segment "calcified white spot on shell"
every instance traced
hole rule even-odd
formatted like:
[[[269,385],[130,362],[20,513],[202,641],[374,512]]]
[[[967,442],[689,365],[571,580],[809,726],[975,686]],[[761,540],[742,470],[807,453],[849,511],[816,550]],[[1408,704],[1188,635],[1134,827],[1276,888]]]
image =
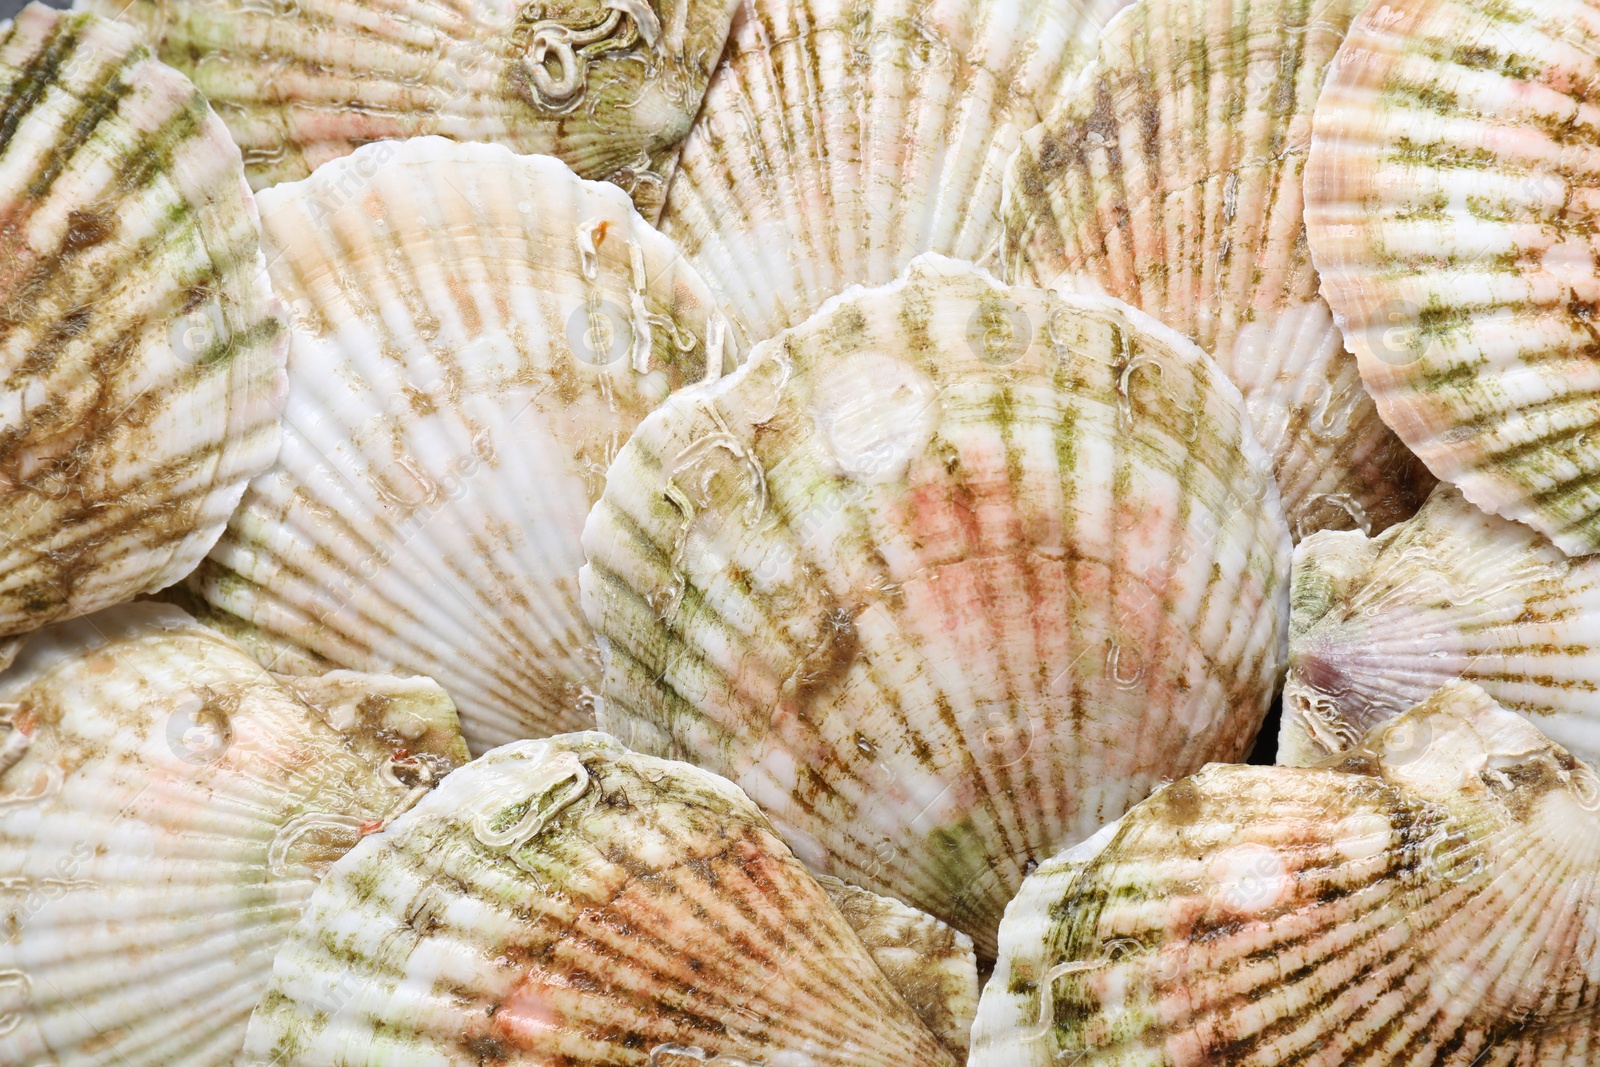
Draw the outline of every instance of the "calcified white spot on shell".
[[[554,154],[587,178],[609,178],[625,186],[647,212],[660,207],[664,177],[700,103],[733,19],[734,0],[567,0],[530,6],[498,0],[422,0],[376,12],[361,0],[295,0],[289,3],[228,0],[79,0],[86,7],[139,28],[165,59],[192,77],[226,121],[257,187],[306,177],[319,166],[370,142],[430,135],[503,144],[520,153]]]
[[[994,926],[1028,865],[1128,809],[1159,780],[1244,754],[1271,695],[1285,640],[1289,538],[1270,477],[1235,390],[1197,348],[1117,301],[1005,288],[972,266],[929,255],[892,286],[843,294],[806,323],[763,343],[731,377],[672,396],[621,451],[585,529],[584,609],[608,643],[601,724],[639,749],[701,762],[747,788],[807,864],[939,916],[992,952]],[[997,349],[969,327],[996,309],[1018,318],[1017,342]]]
[[[252,661],[239,646],[167,605],[136,603],[47,629],[32,637],[0,682],[0,923],[0,1062],[145,1067],[226,1067],[237,1062],[250,1010],[265,988],[273,956],[325,869],[467,757],[447,697],[414,681],[344,673],[327,685],[353,692],[366,683],[372,704],[383,705],[404,685],[411,707],[433,701],[434,751],[411,755],[378,717],[337,732],[316,711]]]
[[[332,869],[274,964],[273,982],[252,1018],[245,1055],[287,1067],[364,1067],[376,1049],[390,1062],[476,1067],[486,1061],[670,1067],[954,1067],[956,1061],[919,1022],[822,889],[792,856],[752,803],[729,782],[696,768],[629,753],[613,738],[591,732],[515,743],[493,751],[454,774],[381,834],[373,834]]]
[[[869,950],[886,977],[927,1026],[956,1054],[965,1059],[979,992],[977,962],[972,940],[939,920],[891,898],[880,896],[824,875],[817,880]]]
[[[1382,416],[1438,476],[1460,486],[1467,498],[1486,510],[1530,524],[1572,555],[1600,550],[1600,385],[1592,321],[1600,290],[1594,247],[1596,125],[1593,118],[1600,75],[1600,11],[1583,0],[1391,0],[1366,8],[1340,51],[1315,114],[1313,145],[1305,183],[1309,240],[1330,302],[1340,319]]]
[[[707,325],[715,315],[706,289],[671,244],[645,224],[617,188],[579,179],[555,159],[515,156],[503,148],[427,139],[368,146],[299,182],[260,193],[274,285],[297,308],[290,353],[285,446],[276,466],[253,482],[224,536],[189,584],[194,594],[255,632],[248,645],[273,666],[300,674],[306,662],[433,676],[456,697],[469,741],[479,750],[501,741],[590,723],[586,694],[599,686],[599,653],[577,606],[580,530],[608,465],[639,419],[671,389],[702,379]],[[304,650],[281,667],[284,645]],[[532,219],[519,206],[535,200],[541,207]]]
[[[1091,51],[1093,36],[1127,0],[1028,0],[1000,4],[976,0],[765,0],[744,6],[669,185],[661,225],[679,243],[728,304],[735,325],[753,342],[798,322],[847,286],[887,284],[919,253],[935,252],[982,263],[999,251],[1001,178],[1023,132],[1045,114]]]
[[[1433,480],[1381,421],[1319,290],[1304,239],[1300,178],[1309,146],[1310,115],[1327,67],[1360,0],[1142,0],[1118,16],[1101,36],[1096,59],[1054,111],[1024,137],[1006,184],[1006,263],[1015,280],[1070,278],[1075,289],[1089,284],[1134,304],[1192,339],[1213,356],[1243,392],[1259,440],[1272,459],[1295,537],[1323,528],[1379,530],[1414,513]]]
[[[125,27],[32,5],[0,31],[0,247],[0,637],[114,604],[182,579],[215,541],[249,478],[266,467],[279,445],[276,406],[282,392],[283,329],[262,269],[256,213],[226,130],[188,81],[152,58]]]
[[[1371,540],[1356,533],[1320,534],[1299,546],[1295,561],[1290,657],[1278,762],[1305,766],[1348,748],[1374,725],[1397,715],[1449,681],[1467,677],[1508,708],[1523,714],[1575,755],[1600,767],[1600,713],[1593,696],[1600,683],[1600,558],[1570,559],[1533,529],[1474,509],[1453,487],[1440,486],[1415,518]],[[1390,743],[1411,745],[1401,734],[1391,733]]]
[[[971,1067],[1034,1067],[1070,1063],[1344,1067],[1350,1065],[1592,1064],[1600,1014],[1600,819],[1569,781],[1584,765],[1470,684],[1455,683],[1392,724],[1374,731],[1354,753],[1318,768],[1211,767],[1154,795],[1087,846],[1041,864],[1006,911],[995,975],[984,991],[974,1032]],[[1399,729],[1433,739],[1425,752],[1394,758],[1387,733]]]

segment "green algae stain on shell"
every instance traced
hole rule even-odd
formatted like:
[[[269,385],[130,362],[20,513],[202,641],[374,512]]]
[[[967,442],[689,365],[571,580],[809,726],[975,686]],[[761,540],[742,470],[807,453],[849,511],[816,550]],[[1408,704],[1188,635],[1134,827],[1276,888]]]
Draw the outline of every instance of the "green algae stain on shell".
[[[319,165],[368,143],[426,135],[503,144],[520,153],[557,155],[586,178],[613,180],[628,190],[647,215],[659,207],[677,144],[686,134],[722,49],[734,11],[733,0],[570,0],[525,4],[504,0],[426,0],[376,8],[359,0],[178,0],[79,0],[82,6],[136,26],[164,60],[182,69],[206,93],[241,147],[254,186],[305,178]]]
[[[0,374],[0,632],[12,634],[161,588],[187,574],[216,538],[249,478],[269,464],[276,450],[285,333],[266,281],[255,211],[235,147],[201,95],[181,75],[157,62],[125,29],[91,16],[67,15],[33,4],[0,34]]]
[[[794,1067],[953,1067],[956,1061],[918,1021],[821,887],[799,864],[749,800],[729,782],[693,767],[629,753],[613,738],[591,732],[510,744],[481,757],[335,866],[274,966],[274,982],[253,1016],[245,1056],[289,1067],[357,1067],[378,1058],[464,1067],[490,1062],[550,1062],[582,1067],[627,1067],[712,1061]]]
[[[670,396],[620,452],[584,532],[583,607],[608,651],[598,721],[636,749],[698,763],[734,779],[767,812],[802,860],[821,872],[906,901],[972,936],[980,953],[991,953],[1001,911],[1029,867],[1141,801],[1158,782],[1246,752],[1280,673],[1287,620],[1289,536],[1270,474],[1235,390],[1195,346],[1118,301],[1005,287],[971,265],[926,255],[890,286],[845,292],[804,323],[760,345],[732,376]]]
[[[1600,1005],[1600,781],[1592,770],[1469,683],[1457,683],[1367,736],[1354,752],[1315,768],[1212,767],[1161,792],[1080,847],[1042,864],[1007,910],[995,978],[985,990],[974,1031],[972,1067],[1044,1067],[1049,1064],[1195,1066],[1217,1062],[1245,1067],[1425,1064],[1432,1066],[1593,1064]]]

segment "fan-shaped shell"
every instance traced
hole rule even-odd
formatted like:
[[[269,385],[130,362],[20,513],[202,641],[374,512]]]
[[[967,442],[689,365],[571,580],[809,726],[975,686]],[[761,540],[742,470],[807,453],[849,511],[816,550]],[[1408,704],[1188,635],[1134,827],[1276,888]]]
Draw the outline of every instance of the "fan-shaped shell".
[[[1098,57],[1045,121],[1026,134],[1009,176],[1005,206],[1007,262],[1015,280],[1076,278],[1075,284],[1122,298],[1198,342],[1242,390],[1260,441],[1273,460],[1286,510],[1297,538],[1320,528],[1379,530],[1411,515],[1426,495],[1432,478],[1383,424],[1322,298],[1306,245],[1301,180],[1310,138],[1311,111],[1328,64],[1361,0],[1140,0],[1114,20],[1100,40]]]
[[[976,956],[971,938],[937,919],[892,898],[881,896],[831,877],[821,875],[816,879],[868,950],[876,964],[915,1013],[943,1044],[964,1061],[978,1000],[979,984]]]
[[[721,321],[705,288],[673,246],[641,220],[619,189],[579,179],[554,158],[516,156],[503,147],[427,139],[371,145],[328,165],[311,179],[260,193],[273,282],[294,313],[284,447],[275,467],[256,479],[191,588],[215,607],[252,623],[264,643],[289,642],[344,668],[424,674],[440,681],[458,702],[467,738],[479,751],[498,742],[590,724],[587,688],[599,678],[599,655],[578,606],[579,535],[608,463],[639,419],[672,389],[722,370]]]
[[[212,101],[241,148],[254,186],[305,178],[322,164],[370,142],[430,135],[503,144],[518,152],[556,155],[585,178],[611,178],[627,186],[643,205],[659,206],[665,172],[698,109],[728,33],[734,0],[567,0],[529,5],[507,0],[415,0],[375,5],[365,0],[294,0],[288,3],[230,0],[78,0],[80,5],[137,26],[165,60],[189,74]]]
[[[1247,752],[1279,673],[1285,634],[1289,536],[1264,457],[1252,439],[1237,392],[1197,348],[1117,301],[1005,288],[973,267],[929,255],[892,286],[848,292],[804,324],[756,347],[750,363],[728,378],[669,398],[620,453],[585,530],[584,608],[608,647],[600,724],[637,749],[696,761],[740,783],[812,868],[906,901],[971,934],[983,953],[1027,866],[1121,814],[1162,779]]]
[[[978,262],[999,252],[999,206],[1005,161],[1092,50],[1092,36],[1126,0],[931,0],[763,0],[745,4],[670,182],[661,227],[680,244],[726,303],[736,324],[755,342],[797,323],[850,284],[888,284],[915,255],[930,251]]]
[[[456,773],[383,833],[364,842],[331,870],[274,966],[274,980],[251,1021],[246,1056],[287,1067],[352,1067],[376,1062],[474,1066],[486,1062],[653,1067],[763,1063],[778,1067],[951,1067],[955,1064],[890,986],[850,927],[745,796],[725,781],[696,768],[629,753],[612,738],[590,732],[504,746]]]
[[[980,1005],[971,1067],[1115,1064],[1346,1067],[1410,1064],[1432,1067],[1594,1065],[1600,1059],[1600,782],[1591,770],[1469,683],[1457,683],[1371,735],[1359,750],[1317,769],[1216,766],[1158,792],[1085,848],[1042,865],[1009,908],[1001,928],[1002,955]]]
[[[1313,144],[1305,182],[1309,239],[1325,288],[1383,418],[1439,477],[1460,486],[1468,499],[1486,510],[1530,524],[1571,554],[1600,550],[1600,373],[1591,318],[1599,290],[1594,245],[1597,124],[1592,113],[1600,92],[1600,9],[1582,0],[1399,0],[1368,6],[1342,47],[1316,111]]]
[[[56,626],[32,636],[0,683],[0,922],[0,1063],[134,1067],[231,1067],[241,1049],[249,1014],[266,985],[273,957],[327,865],[467,757],[448,697],[431,681],[342,674],[305,682],[325,709],[361,708],[336,730],[322,712],[267,674],[237,646],[167,605],[136,603]]]
[[[227,132],[189,82],[157,61],[125,29],[93,17],[69,16],[34,3],[0,29],[0,337],[0,634],[16,634],[161,588],[184,577],[215,541],[249,478],[269,465],[278,446],[277,404],[282,390],[283,330],[262,268],[256,212]]]
[[[1600,767],[1600,656],[1600,558],[1569,559],[1547,539],[1524,526],[1478,511],[1452,487],[1440,486],[1415,518],[1372,540],[1355,533],[1318,534],[1297,549],[1293,584],[1290,659],[1279,748],[1279,763],[1310,764],[1347,748],[1375,725],[1398,714],[1457,677],[1476,682],[1503,705],[1524,715],[1574,754]]]

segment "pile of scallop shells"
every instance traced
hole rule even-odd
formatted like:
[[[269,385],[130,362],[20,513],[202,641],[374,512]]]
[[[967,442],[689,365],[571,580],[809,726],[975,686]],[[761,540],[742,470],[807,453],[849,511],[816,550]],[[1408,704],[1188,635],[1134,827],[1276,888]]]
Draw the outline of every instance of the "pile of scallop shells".
[[[0,1053],[2,1067],[1047,1067],[1600,1066],[1600,0],[79,0],[70,13],[34,3],[0,26]]]

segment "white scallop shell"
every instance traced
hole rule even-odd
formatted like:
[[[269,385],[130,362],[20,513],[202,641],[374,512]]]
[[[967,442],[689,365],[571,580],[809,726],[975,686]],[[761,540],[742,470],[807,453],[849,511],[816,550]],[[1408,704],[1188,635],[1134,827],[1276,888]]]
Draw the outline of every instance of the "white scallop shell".
[[[599,722],[637,749],[696,761],[740,783],[812,868],[908,902],[949,922],[990,953],[1001,912],[1029,866],[1141,801],[1158,781],[1247,753],[1280,674],[1287,620],[1289,537],[1265,458],[1253,441],[1238,393],[1196,347],[1118,301],[1006,288],[970,265],[926,255],[892,286],[849,290],[804,324],[756,347],[750,363],[723,380],[677,394],[646,419],[618,457],[584,532],[583,606],[608,649]]]
[[[1600,551],[1600,376],[1593,321],[1600,283],[1594,239],[1596,106],[1600,99],[1600,9],[1585,0],[1386,0],[1366,8],[1342,46],[1316,110],[1313,142],[1305,179],[1309,240],[1325,289],[1383,418],[1439,477],[1453,483],[1478,507],[1532,525],[1571,555]]]
[[[1413,514],[1433,480],[1380,419],[1319,288],[1305,240],[1301,176],[1310,142],[1311,112],[1327,66],[1362,0],[1139,0],[1107,26],[1095,61],[1040,125],[1028,132],[1008,176],[1005,209],[1008,268],[1016,280],[1062,281],[1127,300],[1201,345],[1243,391],[1259,440],[1272,459],[1295,537],[1323,528],[1378,531]]]
[[[463,1067],[492,1063],[561,1064],[567,1067],[748,1067],[954,1067],[956,1061],[917,1020],[824,892],[796,861],[749,799],[727,782],[697,768],[629,753],[613,738],[589,732],[505,745],[458,771],[387,830],[364,841],[330,871],[274,965],[273,983],[251,1019],[245,1060],[282,1067],[355,1067],[379,1063]]]
[[[664,173],[696,113],[729,31],[735,0],[554,0],[530,6],[510,0],[422,0],[376,5],[365,0],[78,0],[78,5],[132,24],[207,94],[241,148],[255,186],[305,178],[319,166],[370,142],[430,135],[503,144],[518,152],[555,154],[586,178],[611,178],[627,186],[643,206],[659,207]]]
[[[190,585],[207,602],[254,625],[261,646],[288,642],[342,667],[428,675],[445,686],[459,705],[466,736],[478,751],[503,741],[588,724],[587,688],[599,678],[599,654],[578,606],[579,535],[607,465],[639,419],[672,389],[722,370],[721,321],[704,286],[674,247],[646,224],[616,187],[581,180],[556,159],[516,156],[503,147],[424,139],[370,145],[329,164],[309,179],[259,194],[274,286],[294,310],[283,450],[275,467],[253,481],[227,531]]]
[[[268,466],[279,445],[276,405],[281,401],[284,331],[262,267],[257,217],[235,147],[201,95],[180,74],[154,60],[126,29],[96,18],[66,15],[35,3],[0,28],[0,316],[0,638],[105,607],[176,582],[192,569],[220,534],[248,479]]]
[[[762,0],[742,5],[728,46],[668,186],[661,226],[691,257],[752,343],[795,324],[849,284],[888,284],[918,254],[930,251],[978,262],[999,252],[1001,182],[1008,156],[1091,52],[1093,35],[1126,0]]]
[[[168,605],[135,603],[59,625],[32,636],[0,683],[0,882],[0,1063],[122,1067],[225,1067],[236,1063],[250,1013],[267,982],[273,957],[328,863],[415,800],[435,779],[466,758],[448,697],[427,679],[374,678],[347,674],[313,682],[324,705],[365,705],[342,733],[230,642]]]
[[[1346,749],[1376,724],[1398,715],[1453,679],[1465,678],[1479,685],[1504,706],[1528,716],[1545,734],[1600,769],[1600,654],[1600,557],[1568,558],[1546,538],[1523,525],[1478,511],[1454,487],[1440,486],[1415,518],[1372,540],[1355,533],[1319,533],[1297,549],[1293,582],[1290,661],[1279,744],[1279,763],[1310,764]]]
[[[1009,908],[1001,928],[1002,955],[980,1003],[969,1067],[1228,1064],[1232,1067],[1389,1067],[1399,1063],[1449,1067],[1588,1067],[1600,1053],[1600,779],[1583,764],[1469,683],[1455,683],[1401,718],[1378,729],[1352,754],[1315,769],[1215,766],[1161,791],[1083,847],[1041,865]]]

